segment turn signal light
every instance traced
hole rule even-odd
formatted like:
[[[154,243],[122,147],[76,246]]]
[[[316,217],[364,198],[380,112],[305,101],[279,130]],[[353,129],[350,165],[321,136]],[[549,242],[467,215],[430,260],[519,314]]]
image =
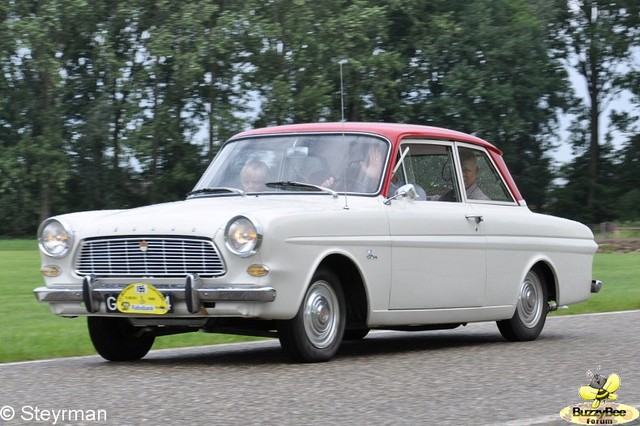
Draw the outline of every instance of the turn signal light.
[[[54,265],[43,265],[41,268],[41,272],[43,276],[48,277],[56,277],[60,275],[62,271],[61,270],[58,266]]]
[[[269,273],[269,269],[267,266],[259,264],[251,264],[247,269],[248,274],[255,277],[261,277],[265,276]]]

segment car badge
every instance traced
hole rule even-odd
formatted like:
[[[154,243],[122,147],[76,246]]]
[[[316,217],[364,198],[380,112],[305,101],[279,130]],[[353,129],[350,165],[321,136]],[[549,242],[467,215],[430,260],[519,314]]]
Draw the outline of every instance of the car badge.
[[[144,240],[139,243],[139,248],[141,252],[145,253],[148,251],[149,243]]]

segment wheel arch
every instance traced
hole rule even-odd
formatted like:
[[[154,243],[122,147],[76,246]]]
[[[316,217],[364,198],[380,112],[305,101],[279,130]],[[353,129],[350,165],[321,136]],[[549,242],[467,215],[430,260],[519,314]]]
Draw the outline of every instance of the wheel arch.
[[[322,260],[318,268],[327,268],[333,271],[337,275],[341,282],[347,310],[346,329],[362,328],[366,326],[368,318],[369,307],[368,296],[362,275],[356,264],[349,258],[341,254],[331,254]]]
[[[554,271],[553,267],[548,261],[544,260],[539,260],[528,269],[533,270],[539,273],[542,278],[547,289],[547,297],[548,301],[557,301],[558,299],[557,277]]]

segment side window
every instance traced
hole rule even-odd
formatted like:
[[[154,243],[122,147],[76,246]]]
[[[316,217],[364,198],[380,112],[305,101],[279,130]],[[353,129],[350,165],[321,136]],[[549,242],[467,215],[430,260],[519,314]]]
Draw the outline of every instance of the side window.
[[[410,149],[399,166],[393,182],[398,186],[404,183],[413,183],[416,189],[420,200],[433,201],[460,201],[461,197],[457,190],[456,177],[452,152],[452,147],[448,145],[426,144],[401,144],[400,154],[408,148]]]
[[[513,202],[513,199],[507,189],[499,174],[487,155],[484,151],[468,148],[461,147],[458,152],[459,154],[467,200],[486,200],[504,202]]]

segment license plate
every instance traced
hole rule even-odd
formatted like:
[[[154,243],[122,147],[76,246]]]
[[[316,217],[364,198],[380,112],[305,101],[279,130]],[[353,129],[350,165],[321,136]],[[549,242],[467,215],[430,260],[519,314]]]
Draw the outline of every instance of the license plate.
[[[151,284],[145,283],[133,283],[124,288],[119,294],[110,294],[105,297],[106,305],[106,309],[108,313],[118,313],[152,315],[160,315],[173,312],[173,298],[171,294],[163,294]]]

